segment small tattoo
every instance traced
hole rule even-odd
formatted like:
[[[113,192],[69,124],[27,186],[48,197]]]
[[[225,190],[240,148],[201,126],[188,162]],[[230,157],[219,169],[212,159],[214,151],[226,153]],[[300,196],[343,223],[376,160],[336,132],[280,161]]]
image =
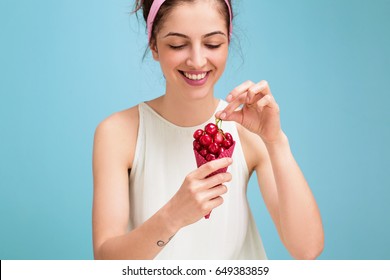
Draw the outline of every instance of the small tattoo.
[[[157,245],[160,247],[163,247],[168,244],[170,240],[174,237],[174,235],[170,237],[167,242],[165,242],[161,240],[157,241]]]

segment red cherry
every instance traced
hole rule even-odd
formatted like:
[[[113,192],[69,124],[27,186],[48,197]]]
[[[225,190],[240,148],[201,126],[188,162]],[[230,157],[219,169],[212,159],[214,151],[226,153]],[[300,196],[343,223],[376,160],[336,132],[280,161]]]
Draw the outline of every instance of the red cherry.
[[[213,140],[215,141],[213,142],[218,144],[218,145],[222,144],[222,143],[224,140],[223,134],[221,132],[217,132],[214,136]]]
[[[216,120],[216,123],[208,123],[204,128],[204,130],[198,128],[193,134],[194,139],[193,144],[193,148],[204,158],[208,161],[211,161],[216,159],[223,153],[233,145],[234,141],[232,135],[229,133],[224,133],[222,129],[218,127],[222,120]]]
[[[218,128],[215,124],[211,123],[210,123],[206,125],[204,131],[205,129],[206,133],[212,136],[216,134],[218,132]]]
[[[207,149],[201,149],[199,152],[199,154],[205,158],[207,158],[205,157],[209,154],[208,153]]]
[[[230,147],[232,144],[233,143],[229,140],[225,139],[222,144],[222,146],[226,148],[226,149],[230,148]]]
[[[204,131],[201,129],[199,129],[195,131],[193,135],[194,139],[198,140],[203,134]]]
[[[218,144],[217,143],[213,143],[209,145],[208,150],[211,153],[215,155],[218,155],[219,153],[220,148]]]
[[[233,142],[233,138],[231,134],[229,133],[225,133],[224,135],[226,140],[231,140],[229,141]]]
[[[206,160],[209,161],[211,161],[216,159],[216,156],[213,154],[209,154],[206,156]]]
[[[205,135],[202,135],[199,139],[200,144],[204,146],[204,147],[208,147],[212,142],[212,138],[207,134],[203,134]]]
[[[193,146],[195,150],[199,151],[202,147],[200,143],[196,140],[193,141]]]

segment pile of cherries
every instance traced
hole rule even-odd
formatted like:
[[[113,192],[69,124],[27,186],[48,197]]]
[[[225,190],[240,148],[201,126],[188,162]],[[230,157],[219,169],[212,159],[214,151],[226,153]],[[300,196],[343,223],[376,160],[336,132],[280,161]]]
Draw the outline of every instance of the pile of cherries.
[[[194,139],[193,144],[194,149],[202,156],[208,161],[211,161],[217,159],[221,153],[228,149],[233,145],[234,141],[232,135],[229,133],[224,133],[222,129],[217,126],[222,123],[222,120],[216,118],[216,123],[208,123],[204,128],[204,130],[200,129],[196,130],[193,135]]]

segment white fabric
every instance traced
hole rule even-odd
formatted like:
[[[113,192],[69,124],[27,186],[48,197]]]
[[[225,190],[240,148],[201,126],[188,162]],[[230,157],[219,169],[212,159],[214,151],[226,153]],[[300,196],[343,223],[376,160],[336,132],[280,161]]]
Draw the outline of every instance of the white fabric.
[[[197,168],[192,146],[194,130],[202,128],[209,122],[215,122],[214,113],[207,122],[195,127],[179,127],[167,121],[145,103],[139,103],[139,128],[134,160],[129,179],[130,183],[130,230],[135,228],[144,222],[162,207],[175,194],[182,184],[186,175]],[[162,250],[156,258],[157,259],[267,259],[266,254],[247,201],[246,189],[249,178],[248,170],[242,149],[235,122],[223,122],[222,129],[226,132],[231,133],[236,143],[233,155],[233,163],[228,170],[232,175],[232,181],[227,183],[228,191],[224,196],[224,203],[212,211],[210,219],[203,219],[180,230]],[[217,110],[221,110],[228,104],[224,101],[220,100]]]

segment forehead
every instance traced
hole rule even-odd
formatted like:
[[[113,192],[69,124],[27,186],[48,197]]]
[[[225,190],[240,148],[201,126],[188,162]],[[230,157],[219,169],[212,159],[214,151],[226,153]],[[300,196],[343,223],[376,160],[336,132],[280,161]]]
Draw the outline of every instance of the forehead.
[[[174,31],[184,33],[184,34],[196,32],[206,33],[218,30],[227,33],[227,24],[225,19],[219,8],[217,1],[213,0],[200,0],[190,3],[182,3],[173,8],[165,19],[160,29],[160,33]]]

